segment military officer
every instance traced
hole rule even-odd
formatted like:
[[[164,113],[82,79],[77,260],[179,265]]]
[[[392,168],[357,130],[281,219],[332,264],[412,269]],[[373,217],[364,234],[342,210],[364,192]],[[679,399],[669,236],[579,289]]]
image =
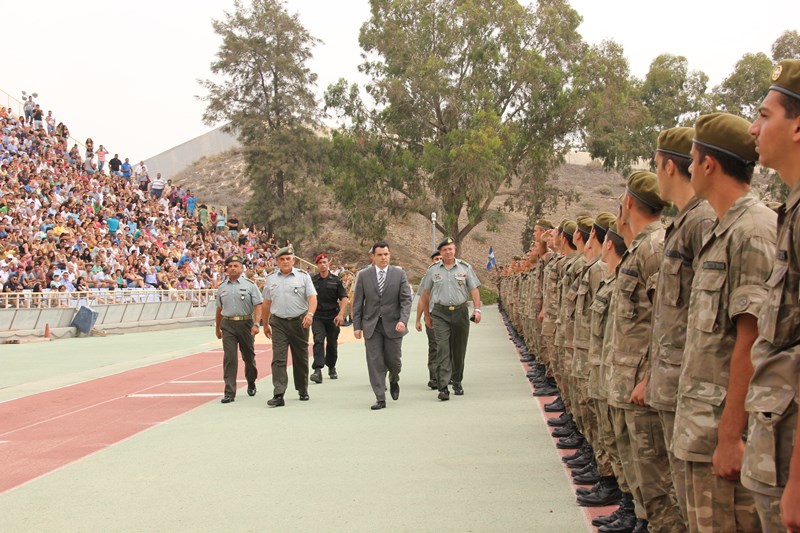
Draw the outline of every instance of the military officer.
[[[428,364],[429,376],[428,387],[433,390],[438,390],[438,386],[436,370],[436,361],[437,347],[435,335],[433,328],[425,324],[425,330],[428,343]],[[415,326],[417,331],[422,331],[422,326],[423,310],[418,301]],[[431,266],[441,260],[441,254],[438,250],[434,250],[430,257],[431,261]],[[424,289],[421,282],[416,296],[420,297]]]
[[[238,370],[238,360],[237,347],[241,353],[245,368],[248,395],[253,397],[256,393],[257,368],[255,363],[254,336],[258,333],[262,304],[262,296],[255,284],[243,276],[244,269],[242,256],[232,255],[225,260],[226,278],[217,289],[215,326],[217,339],[222,339],[224,353],[223,360],[224,396],[220,402],[225,403],[233,402],[236,395],[236,382]]]
[[[772,272],[767,282],[768,294],[761,309],[758,322],[759,334],[751,353],[754,369],[745,403],[749,416],[749,429],[742,467],[742,484],[754,493],[756,506],[765,532],[800,530],[800,446],[795,445],[799,425],[798,410],[798,362],[800,358],[800,307],[797,302],[800,286],[800,135],[800,59],[781,61],[772,72],[772,84],[750,129],[755,139],[761,165],[775,170],[791,190],[785,204],[779,208],[777,246]]]
[[[688,312],[688,329],[678,390],[673,448],[676,457],[686,462],[684,486],[687,502],[689,531],[761,531],[753,497],[739,482],[747,418],[744,401],[752,369],[750,351],[757,334],[757,315],[766,297],[765,283],[770,275],[776,240],[776,214],[750,194],[750,184],[758,155],[746,120],[725,112],[700,116],[696,122],[690,170],[695,193],[711,205],[718,220],[705,240],[697,257]]]
[[[313,348],[314,359],[312,366],[314,372],[309,378],[316,383],[322,383],[322,368],[327,366],[330,379],[338,379],[336,365],[338,358],[338,339],[340,328],[344,323],[344,315],[348,302],[347,292],[341,279],[330,271],[329,264],[329,254],[321,253],[314,258],[319,272],[312,278],[312,282],[317,292],[317,307],[312,324],[312,332],[314,341]]]
[[[426,326],[434,328],[437,344],[437,381],[439,389],[439,399],[443,401],[449,400],[449,385],[451,378],[455,395],[464,395],[462,384],[464,372],[464,362],[469,332],[469,320],[474,321],[477,325],[481,320],[481,303],[478,289],[480,282],[469,264],[455,257],[456,251],[455,241],[447,236],[437,247],[442,256],[442,261],[436,263],[429,268],[422,282],[423,290],[419,305],[423,305]],[[471,297],[473,304],[473,311],[471,319],[468,314],[467,302]]]
[[[654,300],[651,351],[651,372],[646,387],[646,403],[657,410],[664,434],[673,479],[682,479],[684,475],[683,462],[675,458],[671,450],[677,398],[677,389],[686,338],[689,298],[694,272],[692,264],[700,249],[705,236],[716,217],[709,204],[696,196],[690,180],[689,167],[691,160],[690,152],[695,133],[693,128],[675,127],[664,131],[659,135],[655,155],[656,169],[661,197],[675,205],[679,212],[666,229],[663,257]],[[686,501],[682,483],[675,482],[676,498],[685,521],[686,515]]]
[[[294,267],[295,258],[293,248],[288,246],[278,250],[275,255],[278,267],[266,279],[264,291],[264,303],[263,322],[265,335],[272,340],[273,357],[272,362],[273,398],[267,402],[270,407],[285,406],[284,394],[288,384],[287,367],[288,351],[291,347],[294,385],[301,401],[309,401],[308,388],[308,348],[309,328],[312,324],[317,305],[317,294],[309,274],[303,270]]]

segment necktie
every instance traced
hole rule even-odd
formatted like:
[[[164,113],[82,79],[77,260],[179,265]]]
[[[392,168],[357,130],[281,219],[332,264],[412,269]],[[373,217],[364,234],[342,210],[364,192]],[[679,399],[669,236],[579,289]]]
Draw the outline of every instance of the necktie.
[[[384,289],[385,277],[385,273],[383,270],[379,270],[378,275],[378,290],[380,295],[382,295]]]

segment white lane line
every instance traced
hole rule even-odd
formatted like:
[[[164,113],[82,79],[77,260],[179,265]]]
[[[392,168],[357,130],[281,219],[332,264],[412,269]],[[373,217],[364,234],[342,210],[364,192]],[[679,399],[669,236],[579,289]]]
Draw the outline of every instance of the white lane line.
[[[201,392],[202,393],[136,393],[127,395],[127,397],[132,398],[144,398],[167,397],[220,397],[224,395],[220,393],[205,393]]]
[[[171,384],[211,384],[211,383],[215,384],[224,383],[224,380],[174,380],[169,382]],[[237,380],[237,383],[245,383],[247,380]]]

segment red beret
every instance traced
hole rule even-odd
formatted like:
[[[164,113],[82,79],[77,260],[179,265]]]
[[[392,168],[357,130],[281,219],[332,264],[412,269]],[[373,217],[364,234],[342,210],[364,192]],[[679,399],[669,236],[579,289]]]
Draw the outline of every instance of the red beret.
[[[314,261],[316,265],[320,260],[329,258],[329,255],[326,253],[322,253],[318,255],[317,255]]]

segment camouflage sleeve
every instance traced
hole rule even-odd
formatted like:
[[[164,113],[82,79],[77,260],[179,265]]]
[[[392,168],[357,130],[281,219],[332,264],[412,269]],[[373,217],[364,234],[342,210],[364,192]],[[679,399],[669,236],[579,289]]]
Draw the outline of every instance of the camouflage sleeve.
[[[763,236],[752,236],[741,240],[738,247],[731,255],[731,263],[729,269],[729,276],[730,288],[727,308],[731,319],[745,313],[758,317],[762,305],[767,295],[766,282],[771,273],[775,249],[774,239],[771,241]]]
[[[659,276],[659,272],[654,272],[646,281],[646,290],[649,300],[653,303],[655,296],[655,292]]]

